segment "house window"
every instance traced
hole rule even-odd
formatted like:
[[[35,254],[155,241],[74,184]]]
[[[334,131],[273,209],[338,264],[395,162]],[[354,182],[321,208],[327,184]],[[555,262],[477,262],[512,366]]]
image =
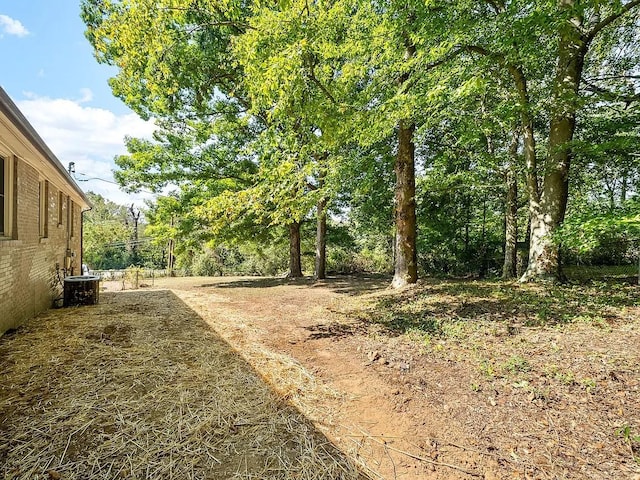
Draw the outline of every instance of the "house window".
[[[60,228],[63,224],[63,218],[64,204],[65,196],[64,196],[62,191],[58,191],[58,202],[57,206],[58,210],[58,225]]]
[[[67,198],[67,230],[69,238],[73,238],[75,233],[74,222],[75,218],[74,217],[74,203],[68,195]]]
[[[39,215],[40,237],[43,238],[48,238],[48,205],[49,181],[44,180],[39,183]]]
[[[11,238],[12,234],[13,216],[14,201],[13,198],[13,161],[7,157],[0,156],[0,237],[7,237]]]
[[[7,162],[4,157],[0,157],[0,236],[4,236],[6,228],[5,229],[6,209],[6,193],[8,189],[6,185],[7,176],[5,171]]]

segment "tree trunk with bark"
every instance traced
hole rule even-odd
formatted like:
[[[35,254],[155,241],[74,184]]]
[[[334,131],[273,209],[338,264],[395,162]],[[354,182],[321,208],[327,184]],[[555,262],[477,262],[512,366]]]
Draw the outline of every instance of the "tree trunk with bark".
[[[569,172],[571,157],[570,143],[573,139],[576,122],[578,92],[587,46],[579,30],[583,19],[574,16],[561,30],[558,45],[558,57],[552,95],[552,112],[549,129],[549,146],[542,191],[536,202],[531,207],[531,239],[528,268],[522,278],[523,281],[538,279],[564,280],[561,268],[559,242],[553,236],[564,220],[568,198]],[[562,0],[562,8],[573,8],[573,0]]]
[[[409,119],[399,120],[398,129],[398,143],[396,159],[394,168],[396,180],[394,202],[395,200],[395,242],[394,275],[392,283],[392,288],[400,288],[417,282],[417,247],[416,242],[417,234],[415,188],[415,147],[414,142],[415,124]],[[404,35],[405,49],[404,57],[407,62],[416,55],[416,48],[406,31]],[[404,72],[397,79],[399,90],[405,90],[410,77],[409,72]],[[410,15],[408,20],[413,21],[414,17]]]
[[[315,279],[326,279],[326,238],[327,220],[326,215],[327,203],[325,198],[321,198],[318,202],[317,207],[316,251],[315,262]]]
[[[517,277],[517,248],[518,226],[518,195],[517,174],[515,166],[517,165],[517,152],[519,137],[518,133],[514,133],[511,145],[509,151],[510,160],[505,176],[506,190],[507,188],[505,207],[505,241],[503,270],[502,277],[505,279],[511,279]]]
[[[298,278],[303,276],[302,272],[301,263],[300,236],[300,222],[292,222],[289,226],[290,253],[289,264],[289,270],[288,277],[293,278]]]
[[[395,191],[395,223],[396,227],[395,248],[396,253],[395,260],[395,271],[392,286],[398,288],[417,282],[417,256],[416,237],[417,239],[415,188],[415,148],[413,140],[415,127],[411,122],[401,121],[398,130],[398,150],[395,165],[396,184]]]
[[[483,201],[483,216],[481,234],[480,261],[480,265],[478,273],[479,278],[485,278],[488,273],[488,258],[487,256],[488,250],[486,242],[486,229],[487,207],[487,202],[486,191]]]
[[[517,216],[518,212],[517,199],[517,182],[514,170],[510,169],[506,175],[506,185],[507,187],[505,217],[505,246],[502,278],[507,279],[511,279],[517,277],[517,243],[518,227]]]

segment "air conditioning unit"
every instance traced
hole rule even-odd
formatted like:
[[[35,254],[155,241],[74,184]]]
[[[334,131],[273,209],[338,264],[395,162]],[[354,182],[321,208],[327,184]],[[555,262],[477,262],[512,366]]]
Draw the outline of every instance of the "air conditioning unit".
[[[68,276],[64,278],[64,294],[63,307],[86,305],[93,305],[98,303],[99,299],[99,288],[100,276],[83,275],[81,276]]]

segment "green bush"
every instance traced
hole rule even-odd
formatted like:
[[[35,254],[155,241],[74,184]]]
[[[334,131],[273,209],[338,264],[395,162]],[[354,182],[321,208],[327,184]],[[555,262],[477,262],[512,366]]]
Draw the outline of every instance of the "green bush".
[[[221,256],[214,250],[206,248],[198,253],[193,259],[190,270],[193,275],[198,276],[219,276],[223,274],[224,270],[224,266]]]
[[[382,247],[378,247],[373,249],[364,248],[356,254],[354,259],[355,271],[359,272],[380,273],[389,273],[393,271],[393,259],[390,253]]]
[[[328,273],[341,274],[348,274],[352,273],[357,269],[354,261],[354,252],[347,248],[339,247],[333,248],[327,247],[326,269]]]
[[[288,271],[288,245],[273,244],[264,248],[247,248],[243,249],[243,254],[244,260],[239,266],[238,273],[250,275],[273,276],[280,275]]]

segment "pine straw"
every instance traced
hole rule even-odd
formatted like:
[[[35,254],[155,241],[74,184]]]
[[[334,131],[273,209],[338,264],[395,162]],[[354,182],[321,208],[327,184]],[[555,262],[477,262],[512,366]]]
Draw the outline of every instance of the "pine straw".
[[[270,390],[252,368],[169,291],[103,294],[100,306],[48,311],[0,340],[0,474],[6,479],[155,478],[170,479],[339,479],[364,478],[353,462],[340,453],[306,418]],[[303,387],[310,379],[301,374],[298,382]]]
[[[247,325],[245,317],[228,309],[220,308],[220,301],[224,304],[225,298],[209,293],[205,295],[191,292],[178,291],[179,298],[197,313],[228,343],[238,349],[240,354],[275,391],[278,395],[294,406],[313,422],[323,424],[332,424],[334,412],[326,410],[325,400],[344,400],[344,393],[336,391],[320,381],[293,357],[278,353],[266,347],[249,335],[240,332],[241,330],[254,329],[258,327]],[[225,322],[217,321],[221,314],[225,316]],[[317,408],[322,404],[323,409]]]

